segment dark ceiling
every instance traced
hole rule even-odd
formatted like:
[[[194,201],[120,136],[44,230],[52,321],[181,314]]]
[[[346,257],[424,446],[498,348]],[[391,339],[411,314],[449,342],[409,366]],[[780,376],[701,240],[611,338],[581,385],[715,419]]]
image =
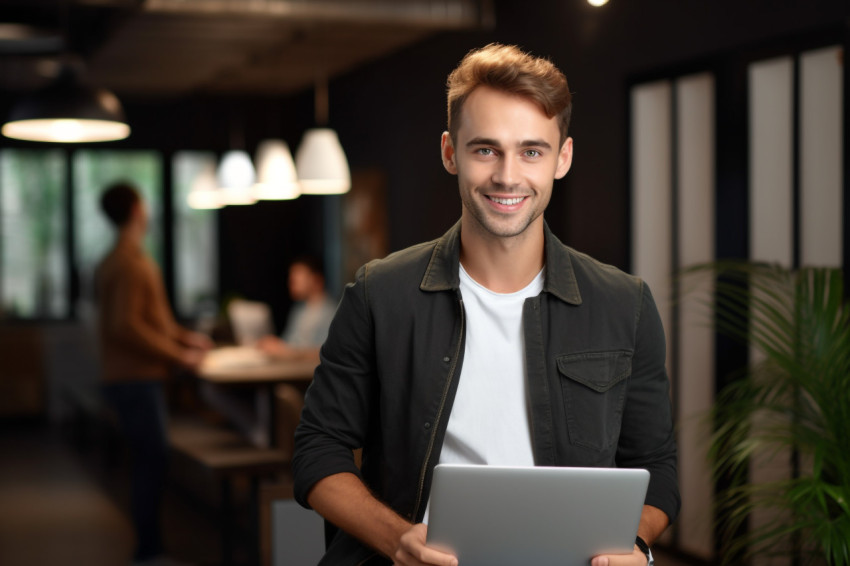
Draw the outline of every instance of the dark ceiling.
[[[199,94],[267,95],[286,94],[306,89],[320,81],[354,69],[435,34],[448,30],[475,29],[494,25],[490,0],[0,0],[0,89],[10,92],[27,92],[46,84],[57,71],[59,61],[71,61],[83,67],[89,82],[122,94],[171,97]]]

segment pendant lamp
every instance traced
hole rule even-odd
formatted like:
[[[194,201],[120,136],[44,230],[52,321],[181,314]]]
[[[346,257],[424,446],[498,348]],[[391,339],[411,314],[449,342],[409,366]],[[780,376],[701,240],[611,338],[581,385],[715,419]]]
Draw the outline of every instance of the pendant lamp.
[[[319,81],[316,86],[315,97],[316,122],[319,127],[307,130],[297,151],[295,161],[302,194],[316,194],[320,195],[341,194],[348,192],[351,186],[350,170],[344,151],[334,130],[326,127],[328,116],[328,98],[326,81]]]
[[[340,194],[348,192],[351,186],[350,172],[345,154],[335,131],[329,128],[314,128],[306,131],[296,155],[296,167],[301,185],[302,194],[317,194],[321,195]]]
[[[215,166],[211,164],[200,172],[193,182],[190,191],[187,196],[187,204],[194,209],[218,209],[223,207],[222,200],[218,185]]]
[[[300,188],[294,162],[288,146],[285,141],[270,139],[261,142],[258,146],[255,159],[257,170],[257,183],[254,188],[256,199],[261,200],[290,200],[300,197]]]
[[[221,161],[217,172],[217,176],[222,205],[247,205],[256,202],[253,187],[255,183],[256,176],[253,164],[249,155],[243,150],[232,150],[225,153]]]
[[[77,73],[66,63],[56,79],[45,88],[19,101],[13,106],[8,121],[2,126],[2,132],[5,137],[29,141],[71,143],[116,141],[130,136],[130,128],[126,123],[122,107],[116,96],[107,90],[94,88],[82,83]]]

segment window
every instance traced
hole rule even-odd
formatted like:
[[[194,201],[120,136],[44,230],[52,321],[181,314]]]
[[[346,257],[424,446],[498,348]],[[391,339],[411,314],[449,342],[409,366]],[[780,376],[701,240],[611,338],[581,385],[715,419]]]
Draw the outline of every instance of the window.
[[[75,256],[80,282],[80,302],[78,310],[84,317],[91,307],[93,298],[93,277],[96,266],[114,242],[114,230],[100,209],[100,196],[104,189],[114,182],[124,181],[132,183],[139,191],[147,206],[149,218],[149,227],[145,242],[146,249],[159,265],[163,266],[162,193],[162,167],[160,153],[149,151],[80,150],[73,155],[74,209],[74,235]]]
[[[71,153],[64,149],[46,150],[6,148],[0,150],[0,318],[31,319],[91,318],[94,305],[94,271],[114,243],[115,231],[99,207],[101,194],[112,182],[129,182],[138,189],[148,208],[149,227],[144,244],[146,250],[161,267],[168,287],[173,289],[175,313],[181,318],[208,318],[218,310],[218,227],[216,210],[194,210],[187,205],[187,196],[200,173],[215,170],[217,160],[214,152],[194,151],[177,152],[173,157],[170,202],[164,201],[163,157],[157,151],[80,149]],[[172,220],[171,231],[163,224],[166,217]],[[165,268],[165,260],[170,259],[173,270]]]
[[[26,318],[54,318],[67,316],[69,303],[67,251],[65,247],[65,157],[62,150],[28,150],[6,149],[0,152],[0,301],[0,311],[4,316]]]
[[[187,197],[195,181],[201,173],[216,166],[216,156],[210,152],[193,152],[186,151],[176,153],[173,160],[173,191],[175,288],[175,309],[182,318],[195,318],[211,309],[215,314],[217,289],[217,235],[216,214],[214,210],[196,210],[188,206]]]

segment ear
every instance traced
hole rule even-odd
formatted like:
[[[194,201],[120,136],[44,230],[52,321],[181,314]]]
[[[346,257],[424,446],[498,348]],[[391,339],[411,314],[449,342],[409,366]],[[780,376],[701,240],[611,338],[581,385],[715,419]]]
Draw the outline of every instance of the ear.
[[[555,177],[557,179],[563,178],[569,170],[571,166],[573,154],[573,139],[569,136],[564,142],[560,150],[558,158],[558,162]]]
[[[446,170],[451,174],[456,175],[457,173],[457,166],[455,160],[455,150],[449,132],[445,131],[442,135],[441,140],[441,155],[443,164]]]
[[[128,217],[128,222],[132,221],[137,222],[144,218],[144,210],[142,201],[138,198],[133,204],[130,210],[130,213]]]

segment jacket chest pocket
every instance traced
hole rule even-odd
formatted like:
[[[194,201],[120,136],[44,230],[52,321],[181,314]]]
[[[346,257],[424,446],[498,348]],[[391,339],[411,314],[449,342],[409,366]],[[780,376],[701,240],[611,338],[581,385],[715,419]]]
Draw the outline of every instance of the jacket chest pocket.
[[[627,351],[605,351],[564,355],[557,358],[557,363],[567,418],[569,437],[572,444],[600,450],[604,450],[615,444],[619,436],[628,380],[631,374],[632,353]]]

